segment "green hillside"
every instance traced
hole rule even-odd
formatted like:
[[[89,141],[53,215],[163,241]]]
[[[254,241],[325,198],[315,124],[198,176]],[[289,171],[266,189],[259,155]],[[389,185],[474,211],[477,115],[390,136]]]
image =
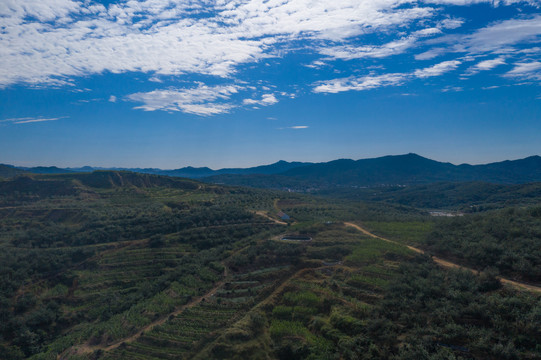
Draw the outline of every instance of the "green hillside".
[[[25,174],[25,171],[9,165],[0,164],[0,179],[3,178],[11,178],[21,174]]]
[[[381,186],[361,188],[343,188],[315,191],[311,193],[323,196],[333,198],[403,205],[426,209],[444,209],[465,212],[477,212],[513,206],[535,206],[541,203],[541,182],[533,183],[509,185],[480,182],[473,182],[453,183],[445,182],[424,185],[404,186]]]
[[[541,359],[539,320],[541,297],[538,292],[501,284],[495,272],[489,269],[478,274],[439,266],[428,256],[417,253],[421,250],[405,247],[405,243],[445,253],[435,248],[434,237],[449,225],[409,206],[310,196],[283,192],[211,185],[185,179],[112,171],[103,171],[85,174],[33,175],[0,182],[0,359],[435,359]],[[530,232],[537,216],[535,210],[517,210],[511,219],[525,226],[509,228],[513,235]],[[464,223],[455,229],[461,234],[489,233],[492,227],[477,218],[463,218]],[[378,238],[354,228],[355,224],[366,226],[392,240]],[[308,237],[310,241],[281,241],[285,234]],[[534,248],[539,235],[535,232],[522,243]],[[450,261],[468,253],[457,244]],[[281,211],[291,216],[285,223],[278,217]],[[482,244],[509,240],[493,237]],[[513,256],[525,256],[516,248],[511,248]],[[485,267],[497,267],[497,263],[488,259]],[[474,260],[469,254],[462,263],[467,265]],[[519,268],[508,274],[520,274]]]
[[[431,160],[415,154],[400,155],[358,160],[341,159],[323,163],[308,164],[277,173],[264,175],[260,174],[242,175],[233,173],[227,174],[215,174],[204,180],[209,182],[277,189],[293,189],[297,191],[309,191],[325,189],[333,189],[384,186],[410,186],[443,182],[482,182],[498,184],[521,184],[541,181],[541,156],[532,156],[524,159],[500,162],[483,165],[470,165],[466,164],[458,165]]]

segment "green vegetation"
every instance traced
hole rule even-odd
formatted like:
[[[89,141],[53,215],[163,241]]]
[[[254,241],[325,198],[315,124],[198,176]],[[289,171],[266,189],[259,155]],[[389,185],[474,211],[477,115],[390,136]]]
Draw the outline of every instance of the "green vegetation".
[[[541,207],[523,209],[511,208],[474,215],[441,220],[437,222],[435,227],[426,240],[426,245],[429,250],[446,258],[455,259],[459,262],[480,270],[490,267],[497,269],[502,275],[541,284]]]
[[[408,244],[418,244],[423,242],[428,234],[434,228],[434,223],[428,219],[424,221],[387,221],[381,222],[372,221],[364,222],[364,225],[374,233],[385,238],[388,238]]]
[[[249,359],[541,359],[540,296],[501,285],[495,273],[539,283],[540,210],[536,208],[507,209],[448,219],[436,219],[417,209],[401,205],[360,202],[273,191],[210,185],[188,180],[120,172],[97,172],[90,174],[48,175],[27,175],[0,182],[0,359]],[[438,267],[428,256],[420,256],[400,243],[423,247],[443,258],[487,271],[481,274]],[[343,224],[344,220],[361,223],[371,231],[395,242],[374,238]],[[280,241],[284,234],[310,235],[312,241]],[[282,210],[292,218],[288,224],[278,223],[277,213]]]
[[[511,185],[477,182],[443,182],[423,185],[401,186],[376,186],[364,188],[347,187],[335,189],[317,191],[316,194],[330,198],[382,203],[407,206],[423,209],[437,209],[456,210],[467,213],[484,211],[512,206],[523,205],[536,206],[541,200],[541,182]]]

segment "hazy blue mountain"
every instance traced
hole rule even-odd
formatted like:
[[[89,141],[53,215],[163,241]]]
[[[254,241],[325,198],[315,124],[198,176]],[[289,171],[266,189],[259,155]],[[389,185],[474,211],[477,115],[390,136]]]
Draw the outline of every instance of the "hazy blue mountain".
[[[479,180],[504,183],[520,183],[540,181],[541,177],[541,156],[531,156],[526,158],[517,160],[510,161],[510,160],[482,165],[473,166],[476,175]]]
[[[216,174],[217,172],[207,167],[192,167],[191,166],[173,170],[160,170],[159,172],[155,172],[155,174],[165,175],[169,176],[178,177],[195,178],[199,178],[211,176]]]
[[[232,174],[241,175],[250,175],[254,174],[263,175],[269,175],[278,174],[293,169],[310,165],[312,163],[294,162],[287,162],[282,160],[269,165],[265,165],[248,168],[225,168],[217,170],[213,170],[207,167],[193,168],[195,167],[189,167],[173,170],[164,170],[155,173],[163,175],[176,176],[192,178],[200,178],[218,175]]]
[[[287,188],[298,190],[307,190],[317,188],[342,187],[356,187],[386,185],[416,185],[440,182],[458,182],[481,181],[492,183],[511,184],[516,184],[541,181],[541,157],[534,156],[519,160],[498,162],[484,165],[455,165],[425,158],[416,154],[386,156],[377,158],[356,160],[343,159],[322,163],[312,164],[298,167],[276,174],[272,177],[241,175],[214,176],[206,179],[206,181],[236,185],[247,185],[256,187]]]
[[[93,167],[87,166],[76,168],[67,168],[63,169],[54,166],[48,167],[19,168],[31,173],[42,174],[53,174],[77,172],[91,172],[97,170],[128,171],[140,173],[171,176],[175,177],[200,178],[224,174],[256,174],[267,175],[276,174],[302,166],[311,165],[311,163],[295,162],[287,162],[282,160],[269,165],[264,165],[248,168],[227,168],[216,170],[211,169],[207,167],[186,167],[177,169],[169,170],[154,168],[113,168]],[[15,167],[10,168],[17,169]]]
[[[416,185],[440,182],[460,182],[479,181],[506,184],[516,184],[541,181],[541,157],[533,156],[523,159],[510,161],[510,160],[483,165],[472,165],[466,164],[456,165],[429,159],[411,153],[403,155],[394,155],[361,160],[341,159],[323,163],[311,163],[279,161],[273,164],[246,168],[227,168],[216,170],[205,167],[187,167],[171,170],[165,170],[153,168],[113,168],[109,169],[88,167],[63,169],[55,167],[16,168],[4,165],[5,172],[24,171],[42,174],[54,174],[76,172],[89,172],[96,170],[130,171],[140,173],[200,179],[210,182],[268,188],[292,188],[298,190],[307,190],[317,188],[340,187],[355,187],[385,185]]]
[[[37,167],[32,167],[20,168],[28,172],[36,174],[56,174],[69,173],[73,172],[72,170],[63,168],[59,168],[55,166],[43,167],[45,166],[41,166]]]

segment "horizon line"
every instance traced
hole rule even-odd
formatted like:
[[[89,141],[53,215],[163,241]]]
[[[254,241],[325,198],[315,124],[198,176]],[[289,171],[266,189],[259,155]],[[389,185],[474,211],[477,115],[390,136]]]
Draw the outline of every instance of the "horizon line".
[[[41,167],[44,168],[51,168],[51,167],[68,170],[85,168],[86,167],[92,168],[92,170],[124,170],[129,171],[134,169],[149,170],[171,171],[189,168],[198,169],[208,169],[212,171],[217,171],[227,169],[247,169],[264,166],[270,166],[282,162],[292,163],[295,162],[304,163],[308,165],[329,163],[330,162],[342,160],[350,160],[355,161],[377,159],[387,157],[395,157],[411,155],[416,155],[426,159],[443,163],[448,163],[456,166],[467,165],[475,166],[480,165],[485,165],[509,161],[514,161],[526,159],[532,157],[539,157],[540,155],[536,154],[523,157],[479,163],[469,163],[463,162],[459,164],[447,161],[438,160],[411,152],[407,153],[401,154],[390,154],[373,157],[360,158],[356,159],[343,157],[325,161],[320,161],[316,162],[297,160],[285,160],[281,159],[267,164],[261,164],[244,167],[232,167],[212,168],[208,166],[199,166],[189,165],[173,168],[145,167],[137,166],[130,167],[120,166],[94,166],[90,165],[74,166],[42,165],[36,165],[32,166],[24,165],[18,165],[2,162],[0,164],[3,165],[21,169],[28,169]]]

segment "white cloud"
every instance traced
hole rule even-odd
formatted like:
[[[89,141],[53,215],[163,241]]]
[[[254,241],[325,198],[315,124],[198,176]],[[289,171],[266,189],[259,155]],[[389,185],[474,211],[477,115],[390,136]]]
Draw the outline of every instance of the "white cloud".
[[[317,93],[336,93],[353,90],[358,91],[374,89],[380,87],[401,85],[407,78],[407,74],[394,73],[396,74],[388,74],[372,76],[354,77],[330,80],[329,81],[319,82],[313,91]]]
[[[418,39],[443,33],[437,26],[416,31],[409,35],[396,40],[391,41],[382,45],[364,45],[358,46],[352,45],[334,46],[320,47],[318,51],[322,54],[328,56],[332,59],[340,59],[347,60],[367,58],[384,58],[394,55],[398,55],[417,45]]]
[[[436,47],[419,54],[417,54],[413,57],[417,60],[429,60],[439,56],[449,51],[445,48],[441,47]]]
[[[234,106],[222,101],[229,100],[232,95],[238,92],[239,87],[234,85],[218,86],[211,87],[203,84],[199,84],[194,88],[156,90],[144,93],[142,92],[129,95],[128,99],[134,101],[143,103],[144,104],[135,108],[147,111],[154,111],[158,110],[169,111],[180,111],[197,115],[204,116],[214,115],[229,112]]]
[[[388,86],[398,86],[408,81],[418,78],[425,78],[439,76],[445,73],[456,69],[462,62],[454,60],[452,61],[447,61],[422,69],[418,69],[411,73],[396,73],[377,75],[370,75],[359,77],[351,77],[318,82],[312,91],[318,93],[336,93],[348,91],[360,91],[373,89]]]
[[[441,21],[440,24],[441,28],[448,29],[455,29],[461,27],[464,22],[462,19],[450,18],[449,18]]]
[[[497,22],[467,35],[449,35],[438,38],[425,41],[426,45],[436,45],[436,46],[420,54],[416,55],[416,60],[424,60],[433,58],[449,52],[467,53],[475,55],[479,54],[490,53],[498,54],[505,53],[512,53],[517,52],[513,47],[520,44],[527,44],[541,41],[541,15],[537,15],[529,18],[514,19]],[[446,44],[447,47],[437,46],[441,44]]]
[[[310,126],[302,125],[296,125],[298,126],[282,127],[276,129],[280,130],[291,129],[295,130],[304,129],[308,129],[309,127]]]
[[[61,119],[68,118],[64,116],[64,117],[45,118],[41,117],[31,117],[13,118],[5,119],[0,121],[0,122],[5,123],[20,124],[35,123],[39,122],[56,121]]]
[[[497,22],[466,35],[439,35],[461,27],[466,21],[445,14],[445,5],[466,6],[478,3],[487,3],[498,6],[520,3],[538,5],[540,1],[494,0],[344,0],[333,2],[322,0],[120,0],[105,6],[88,0],[0,0],[0,88],[22,83],[28,86],[73,86],[75,77],[108,73],[144,72],[149,82],[160,82],[190,73],[228,78],[234,77],[243,64],[269,63],[262,60],[300,50],[325,56],[304,66],[319,68],[327,66],[332,70],[333,60],[380,59],[422,48],[422,53],[414,55],[416,60],[428,60],[446,53],[462,53],[459,59],[447,61],[418,70],[400,70],[386,74],[345,77],[316,83],[313,92],[334,93],[352,90],[367,90],[385,86],[399,86],[416,78],[436,77],[455,69],[464,61],[464,54],[471,57],[484,58],[493,54],[494,59],[481,61],[467,70],[466,74],[492,69],[507,62],[518,66],[505,76],[532,79],[539,75],[539,70],[523,71],[518,67],[535,62],[533,49],[516,49],[517,45],[531,44],[541,40],[541,14]],[[181,111],[204,116],[225,113],[238,106],[265,106],[277,103],[280,96],[287,96],[274,87],[235,104],[231,98],[241,89],[238,85],[214,86],[199,84],[192,88],[168,88],[131,94],[127,98],[142,104],[135,108],[147,110]],[[373,60],[364,69],[381,66]],[[115,102],[117,97],[111,96],[108,101]],[[251,85],[243,84],[245,92]]]
[[[183,1],[155,0],[118,2],[107,6],[68,0],[5,0],[0,3],[0,14],[3,24],[0,52],[0,87],[17,83],[66,85],[72,77],[100,74],[106,71],[117,73],[141,71],[159,75],[175,75],[193,73],[226,77],[234,73],[238,65],[277,55],[275,50],[283,44],[300,39],[327,40],[342,40],[394,26],[401,26],[415,20],[430,17],[433,13],[433,8],[418,5],[409,0],[376,0],[370,1],[344,0],[334,4],[324,0],[240,1]],[[193,13],[205,12],[205,16],[193,17]]]
[[[424,2],[433,4],[444,5],[455,5],[464,6],[477,4],[484,3],[489,3],[495,6],[508,5],[520,3],[528,3],[534,5],[538,4],[540,2],[537,0],[423,0]]]
[[[464,90],[462,87],[452,86],[448,86],[444,88],[440,91],[445,93],[448,92],[460,92]]]
[[[512,77],[522,79],[537,80],[541,80],[541,62],[537,61],[533,61],[531,62],[521,63],[517,63],[513,69],[509,71],[504,75],[507,77]]]
[[[321,54],[326,55],[334,59],[341,59],[346,60],[366,58],[382,58],[403,53],[414,45],[417,39],[414,37],[408,37],[390,42],[380,46],[356,46],[350,45],[320,48],[319,51]]]
[[[313,63],[302,65],[309,68],[318,69],[322,68],[323,67],[329,65],[325,62],[320,60],[316,60],[316,61],[311,62]]]
[[[113,95],[111,95],[108,100],[110,102],[116,103],[115,102],[117,101],[117,97]]]
[[[531,62],[529,63],[522,63],[516,64],[515,68],[508,72],[508,74],[514,75],[516,74],[520,74],[529,73],[537,70],[541,68],[541,62]]]
[[[465,41],[457,46],[457,50],[463,49],[468,52],[472,53],[493,52],[520,43],[535,41],[539,41],[541,34],[541,16],[539,15],[529,19],[515,19],[503,21],[479,30],[464,39]]]
[[[445,73],[456,69],[461,62],[457,60],[453,60],[449,61],[445,61],[429,67],[422,69],[415,70],[414,75],[419,78],[425,78],[430,77],[439,76]]]
[[[491,70],[498,66],[506,64],[505,59],[505,57],[501,56],[500,57],[493,59],[481,61],[468,69],[466,72],[466,75],[472,75],[476,74],[481,71],[486,71]]]
[[[248,105],[258,105],[265,106],[272,105],[278,102],[278,99],[276,98],[274,94],[263,94],[261,99],[260,100],[252,99],[245,99],[243,100],[243,104]]]
[[[490,70],[500,65],[506,64],[505,63],[505,59],[504,57],[500,57],[495,59],[482,61],[478,63],[478,64],[473,67],[476,69],[482,71]]]

